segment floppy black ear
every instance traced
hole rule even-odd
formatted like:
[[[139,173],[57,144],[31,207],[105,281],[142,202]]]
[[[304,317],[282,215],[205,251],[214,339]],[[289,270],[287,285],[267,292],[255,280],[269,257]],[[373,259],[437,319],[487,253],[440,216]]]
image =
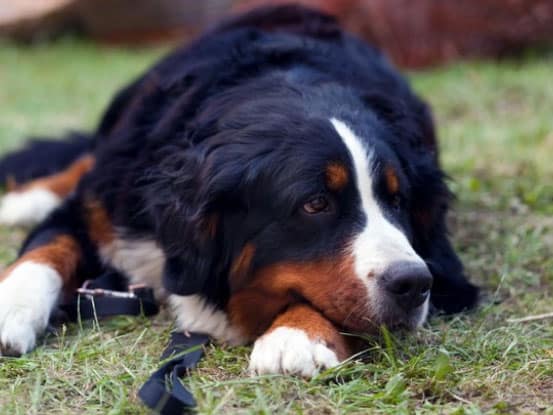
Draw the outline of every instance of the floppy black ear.
[[[247,140],[235,141],[221,133],[212,136],[192,148],[166,148],[158,162],[154,163],[156,170],[149,173],[148,185],[149,215],[154,222],[157,239],[167,257],[163,278],[164,285],[170,292],[181,295],[188,295],[204,291],[224,283],[219,280],[229,263],[228,247],[223,230],[223,222],[226,211],[235,208],[240,197],[239,188],[249,180],[247,174],[256,163],[256,154],[266,154],[265,150],[260,148],[258,153]]]
[[[155,171],[150,172],[146,186],[149,216],[153,222],[157,239],[166,257],[163,278],[163,284],[168,291],[180,295],[191,295],[202,291],[209,279],[216,275],[215,267],[218,259],[217,240],[218,228],[216,206],[216,201],[222,189],[218,189],[212,177],[216,176],[213,165],[203,152],[196,149],[176,147],[165,149],[165,154],[157,155],[159,159],[155,164]]]
[[[173,207],[168,207],[161,214],[158,226],[158,236],[167,256],[163,274],[163,283],[165,288],[172,293],[180,295],[189,295],[201,292],[210,278],[215,277],[217,273],[216,266],[219,255],[216,238],[217,232],[217,224],[204,205],[205,202],[198,198],[189,201],[189,203],[195,203],[197,207],[187,206],[176,200],[179,195],[175,195]]]

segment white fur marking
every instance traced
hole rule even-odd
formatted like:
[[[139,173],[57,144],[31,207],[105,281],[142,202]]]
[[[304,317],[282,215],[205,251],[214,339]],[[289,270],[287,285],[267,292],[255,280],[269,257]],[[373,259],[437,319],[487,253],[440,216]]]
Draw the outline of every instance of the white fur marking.
[[[6,225],[14,226],[19,225],[30,225],[38,223],[44,219],[56,208],[61,204],[62,199],[51,191],[41,188],[34,188],[20,192],[8,192],[0,201],[0,223]]]
[[[162,250],[154,241],[145,239],[124,239],[118,238],[106,245],[100,247],[100,255],[104,261],[128,276],[131,284],[144,284],[153,289],[157,298],[162,299],[166,296],[166,292],[162,285],[162,274],[165,261],[165,256]]]
[[[34,348],[37,335],[41,334],[46,327],[51,313],[58,300],[62,285],[62,279],[56,270],[46,265],[30,261],[26,261],[15,267],[6,279],[0,283],[0,344],[4,350],[21,354],[28,352]]]
[[[310,339],[304,331],[296,328],[280,327],[257,339],[250,357],[249,369],[251,373],[264,374],[296,374],[306,377],[315,376],[322,368],[330,368],[338,365],[339,361],[334,351],[328,348],[323,341]]]
[[[371,174],[373,167],[371,163],[372,156],[363,145],[361,141],[348,126],[341,121],[333,118],[331,121],[350,153],[353,161],[358,190],[362,203],[362,207],[367,219],[367,223],[364,229],[357,237],[353,243],[353,251],[357,276],[365,282],[369,274],[379,274],[394,262],[407,261],[420,263],[424,265],[424,261],[418,256],[403,233],[386,219],[373,193],[373,186]]]
[[[173,295],[169,295],[169,304],[176,319],[178,329],[187,332],[200,332],[208,334],[219,341],[233,345],[237,345],[245,343],[245,338],[240,334],[238,330],[231,326],[226,313],[207,302],[207,300],[198,295],[183,296]]]

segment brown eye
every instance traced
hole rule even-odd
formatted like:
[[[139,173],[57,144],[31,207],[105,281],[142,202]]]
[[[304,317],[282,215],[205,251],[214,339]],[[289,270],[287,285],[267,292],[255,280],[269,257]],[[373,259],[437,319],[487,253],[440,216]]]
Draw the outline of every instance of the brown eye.
[[[328,199],[324,196],[318,196],[311,199],[303,205],[303,209],[306,213],[311,214],[315,214],[329,211],[330,205]]]

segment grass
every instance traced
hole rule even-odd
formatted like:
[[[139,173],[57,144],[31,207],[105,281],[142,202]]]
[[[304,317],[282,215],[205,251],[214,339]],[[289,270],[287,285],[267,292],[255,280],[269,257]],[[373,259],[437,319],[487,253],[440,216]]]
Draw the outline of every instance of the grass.
[[[435,318],[414,336],[389,336],[385,342],[370,341],[365,355],[309,381],[285,376],[249,377],[245,371],[249,349],[210,346],[198,370],[186,381],[198,396],[200,413],[292,413],[315,414],[370,413],[464,414],[553,413],[553,320],[509,324],[509,318],[553,311],[553,162],[553,84],[551,80],[552,54],[518,61],[467,63],[410,75],[416,89],[432,103],[440,130],[443,164],[453,179],[451,185],[459,198],[451,218],[454,241],[474,281],[485,287],[485,297],[477,312],[446,318]],[[170,324],[161,316],[151,319],[119,318],[96,325],[62,327],[56,334],[49,334],[34,352],[20,359],[0,358],[0,414],[124,414],[147,413],[135,395],[140,385],[158,365],[158,357],[167,341]],[[107,49],[78,41],[68,40],[49,47],[22,48],[0,44],[0,151],[16,147],[28,134],[56,134],[64,129],[92,127],[114,90],[149,65],[162,51]],[[2,228],[0,232],[0,263],[12,261],[24,232]]]

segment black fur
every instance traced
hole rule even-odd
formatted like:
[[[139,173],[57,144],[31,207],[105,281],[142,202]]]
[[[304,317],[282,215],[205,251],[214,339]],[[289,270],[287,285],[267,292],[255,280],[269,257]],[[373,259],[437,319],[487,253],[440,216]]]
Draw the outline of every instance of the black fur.
[[[37,138],[32,140],[22,149],[11,153],[0,159],[0,183],[5,183],[10,180],[14,180],[18,183],[22,183],[36,178],[52,174],[62,170],[71,164],[76,158],[92,150],[93,144],[93,140],[91,135],[75,132],[74,131],[61,139]]]

